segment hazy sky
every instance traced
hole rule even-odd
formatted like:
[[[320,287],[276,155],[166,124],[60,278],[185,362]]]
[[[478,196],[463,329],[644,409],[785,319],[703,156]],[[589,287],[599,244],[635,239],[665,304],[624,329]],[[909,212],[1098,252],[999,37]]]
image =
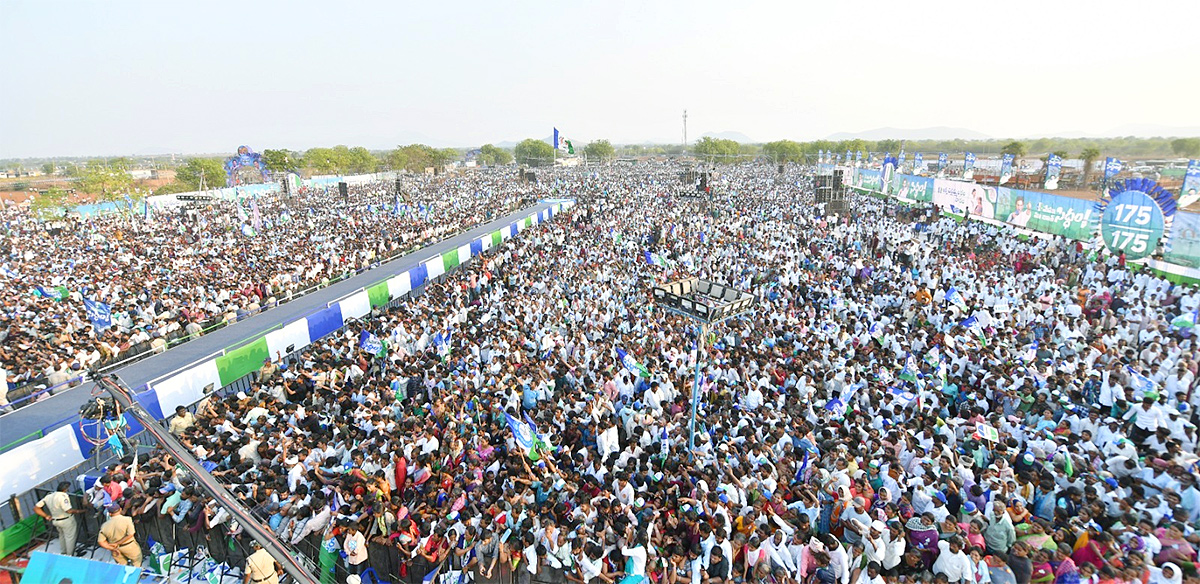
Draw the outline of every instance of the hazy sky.
[[[1194,64],[1200,55],[1200,2],[976,1],[919,2],[579,1],[449,2],[345,1],[229,2],[4,0],[0,5],[0,54],[6,55],[0,97],[0,157],[128,154],[149,151],[228,152],[245,143],[257,149],[344,144],[378,148],[417,141],[463,146],[549,136],[554,125],[578,142],[605,137],[616,142],[680,142],[682,110],[689,111],[689,138],[705,132],[739,131],[759,141],[786,138],[805,140],[880,127],[958,126],[1001,138],[1071,131],[1101,132],[1123,124],[1200,125],[1200,79]]]

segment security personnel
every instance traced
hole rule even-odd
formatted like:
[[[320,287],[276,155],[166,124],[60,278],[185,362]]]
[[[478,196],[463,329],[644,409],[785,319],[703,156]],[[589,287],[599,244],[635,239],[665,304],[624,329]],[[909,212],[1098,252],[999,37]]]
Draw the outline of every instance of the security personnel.
[[[122,514],[120,505],[113,504],[108,507],[109,519],[101,526],[98,538],[98,545],[112,552],[114,562],[118,564],[140,567],[143,559],[142,551],[139,545],[135,540],[134,524],[131,518]]]
[[[252,540],[251,547],[255,550],[246,560],[244,584],[279,584],[279,577],[284,573],[282,568],[257,540]]]
[[[45,496],[37,503],[34,509],[35,513],[51,522],[58,531],[61,554],[69,556],[74,556],[77,537],[77,522],[73,515],[83,513],[85,510],[73,509],[68,493],[70,482],[60,482],[56,491]]]

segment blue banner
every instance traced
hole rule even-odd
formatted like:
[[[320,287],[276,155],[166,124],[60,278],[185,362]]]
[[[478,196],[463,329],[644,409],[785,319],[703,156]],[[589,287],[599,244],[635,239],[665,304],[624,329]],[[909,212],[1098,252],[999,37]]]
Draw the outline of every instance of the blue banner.
[[[976,162],[976,154],[967,151],[964,156],[964,168],[962,176],[965,179],[969,179],[973,178],[974,167]]]
[[[948,157],[946,153],[942,152],[938,154],[937,170],[937,174],[939,178],[944,176],[944,172],[946,167],[948,163]]]
[[[89,319],[97,331],[103,331],[110,327],[112,323],[111,306],[107,304],[86,298],[84,298],[85,309]]]
[[[856,154],[855,159],[856,165],[860,163],[861,163],[863,156],[862,152],[860,151],[856,151]]]
[[[1045,181],[1044,182],[1044,189],[1049,190],[1057,190],[1059,179],[1061,174],[1062,158],[1055,154],[1050,154],[1047,160]]]
[[[1180,200],[1179,207],[1186,207],[1200,198],[1200,166],[1200,160],[1190,160],[1188,165],[1180,192]]]
[[[922,153],[916,153],[914,156],[913,169],[913,173],[917,175],[922,175],[925,170],[923,161],[923,157]]]

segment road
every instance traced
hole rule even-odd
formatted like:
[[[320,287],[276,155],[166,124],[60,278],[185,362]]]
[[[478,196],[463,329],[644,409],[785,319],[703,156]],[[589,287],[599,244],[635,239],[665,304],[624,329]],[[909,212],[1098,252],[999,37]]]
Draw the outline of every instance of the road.
[[[148,383],[193,364],[212,357],[222,350],[252,339],[278,326],[296,321],[358,290],[407,271],[421,262],[461,246],[536,212],[552,207],[552,203],[540,203],[416,251],[330,286],[168,350],[113,371],[131,388],[138,391]],[[7,445],[40,430],[52,430],[74,419],[80,407],[90,399],[94,385],[90,381],[0,417],[0,445]]]

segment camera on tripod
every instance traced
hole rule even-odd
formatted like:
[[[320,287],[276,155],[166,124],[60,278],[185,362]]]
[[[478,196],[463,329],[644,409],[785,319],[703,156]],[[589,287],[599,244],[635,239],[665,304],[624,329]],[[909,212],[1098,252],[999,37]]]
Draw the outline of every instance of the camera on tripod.
[[[107,398],[98,397],[90,400],[80,407],[80,417],[84,419],[103,420],[117,417],[117,410],[115,402],[111,399]]]

